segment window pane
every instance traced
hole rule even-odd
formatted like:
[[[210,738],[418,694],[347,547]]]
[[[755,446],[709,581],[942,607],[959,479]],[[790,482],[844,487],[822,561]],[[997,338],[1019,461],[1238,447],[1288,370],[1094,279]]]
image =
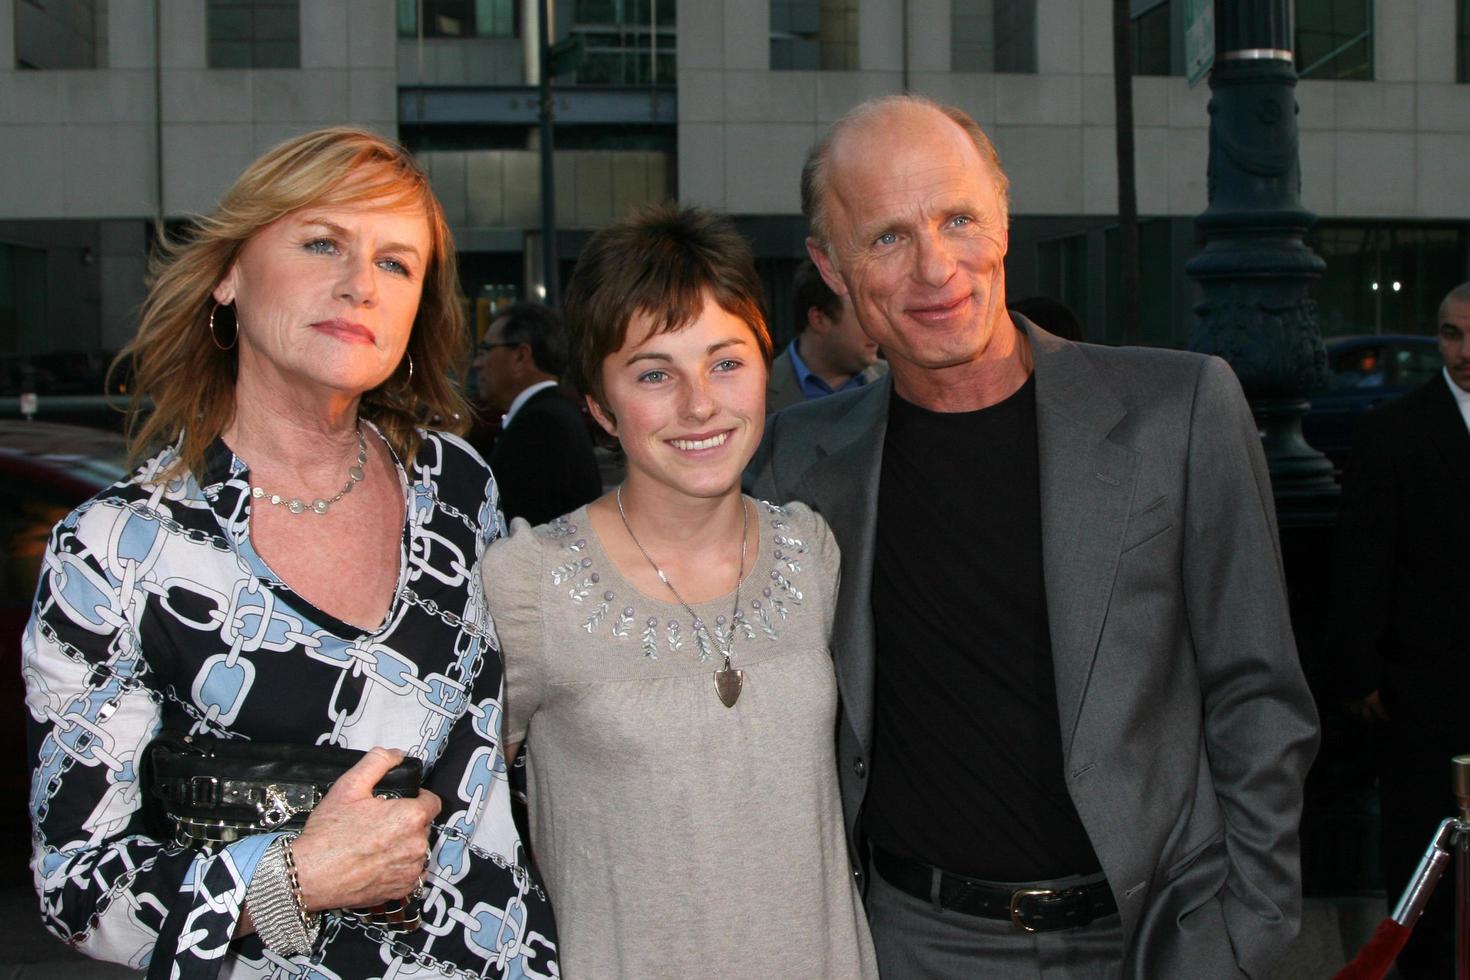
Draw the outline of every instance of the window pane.
[[[475,0],[476,36],[487,37],[515,37],[513,6],[512,0]]]
[[[1304,78],[1351,80],[1373,80],[1372,0],[1296,0],[1296,65],[1300,76]]]
[[[1055,298],[1075,311],[1087,309],[1087,237],[1085,233],[1038,243],[1038,283],[1040,295]]]
[[[1170,31],[1172,3],[1164,3],[1133,19],[1133,71],[1135,75],[1167,76],[1173,74],[1171,54],[1173,45]]]
[[[578,85],[646,86],[650,84],[673,85],[675,70],[676,28],[673,15],[674,0],[657,0],[657,27],[650,30],[650,7],[647,1],[619,0],[578,0],[571,33],[582,38],[585,56],[574,77]]]
[[[31,0],[15,0],[13,24],[16,68],[29,69],[90,69],[105,67],[106,21],[106,0],[51,0],[42,4]]]
[[[1409,225],[1328,220],[1320,222],[1307,241],[1326,262],[1326,272],[1310,289],[1317,306],[1319,327],[1324,336],[1383,333],[1432,334],[1438,305],[1446,292],[1464,279],[1467,260],[1467,238],[1465,226]]]
[[[953,71],[973,72],[1034,73],[1036,69],[1036,0],[989,0],[975,3],[955,2],[951,8],[951,67]]]
[[[1457,14],[1457,81],[1461,83],[1470,82],[1470,0],[1459,0]]]
[[[770,65],[773,70],[852,70],[858,68],[858,0],[770,0]]]
[[[211,68],[297,68],[300,64],[300,23],[299,0],[207,0],[207,61]]]

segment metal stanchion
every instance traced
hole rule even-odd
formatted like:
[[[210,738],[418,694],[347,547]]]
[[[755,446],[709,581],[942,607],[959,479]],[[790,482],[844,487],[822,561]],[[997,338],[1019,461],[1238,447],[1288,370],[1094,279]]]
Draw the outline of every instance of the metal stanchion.
[[[1461,816],[1444,819],[1389,917],[1380,923],[1373,936],[1352,961],[1336,974],[1334,980],[1382,980],[1402,949],[1449,862],[1452,848],[1455,854],[1456,874],[1455,928],[1456,941],[1455,980],[1470,980],[1470,753],[1452,758],[1452,786]]]
[[[1455,980],[1470,980],[1470,950],[1467,930],[1470,926],[1470,834],[1463,832],[1464,825],[1470,824],[1470,755],[1457,755],[1452,760],[1452,784],[1460,812],[1462,831],[1456,837],[1456,842],[1455,965]]]

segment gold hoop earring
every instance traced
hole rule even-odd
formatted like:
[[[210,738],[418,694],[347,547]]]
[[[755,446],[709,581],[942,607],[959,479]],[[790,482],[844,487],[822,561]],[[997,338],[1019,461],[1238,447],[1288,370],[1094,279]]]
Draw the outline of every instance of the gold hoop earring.
[[[221,343],[216,329],[215,316],[222,304],[216,302],[210,312],[208,320],[209,332],[216,347],[222,351],[228,351],[234,348],[238,341],[238,315],[236,314],[235,330],[231,341],[228,345]]]

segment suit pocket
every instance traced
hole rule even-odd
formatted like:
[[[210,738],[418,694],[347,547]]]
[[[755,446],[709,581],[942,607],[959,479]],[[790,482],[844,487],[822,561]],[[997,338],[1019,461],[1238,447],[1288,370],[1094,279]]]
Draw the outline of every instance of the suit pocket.
[[[1165,881],[1173,881],[1181,876],[1208,854],[1218,851],[1223,852],[1225,847],[1224,842],[1224,831],[1222,827],[1208,838],[1199,844],[1189,849],[1184,855],[1169,866],[1164,875]]]
[[[1160,496],[1129,516],[1122,549],[1125,553],[1139,547],[1175,526],[1168,496]]]

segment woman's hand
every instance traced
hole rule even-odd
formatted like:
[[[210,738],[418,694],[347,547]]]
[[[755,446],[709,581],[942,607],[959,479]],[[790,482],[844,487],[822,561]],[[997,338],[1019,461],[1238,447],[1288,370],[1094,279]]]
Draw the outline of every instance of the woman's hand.
[[[307,910],[367,907],[409,895],[417,886],[425,867],[430,823],[441,809],[441,800],[433,793],[422,789],[416,798],[386,799],[373,796],[373,786],[404,757],[404,752],[373,747],[358,764],[341,776],[311,814],[292,849]]]

